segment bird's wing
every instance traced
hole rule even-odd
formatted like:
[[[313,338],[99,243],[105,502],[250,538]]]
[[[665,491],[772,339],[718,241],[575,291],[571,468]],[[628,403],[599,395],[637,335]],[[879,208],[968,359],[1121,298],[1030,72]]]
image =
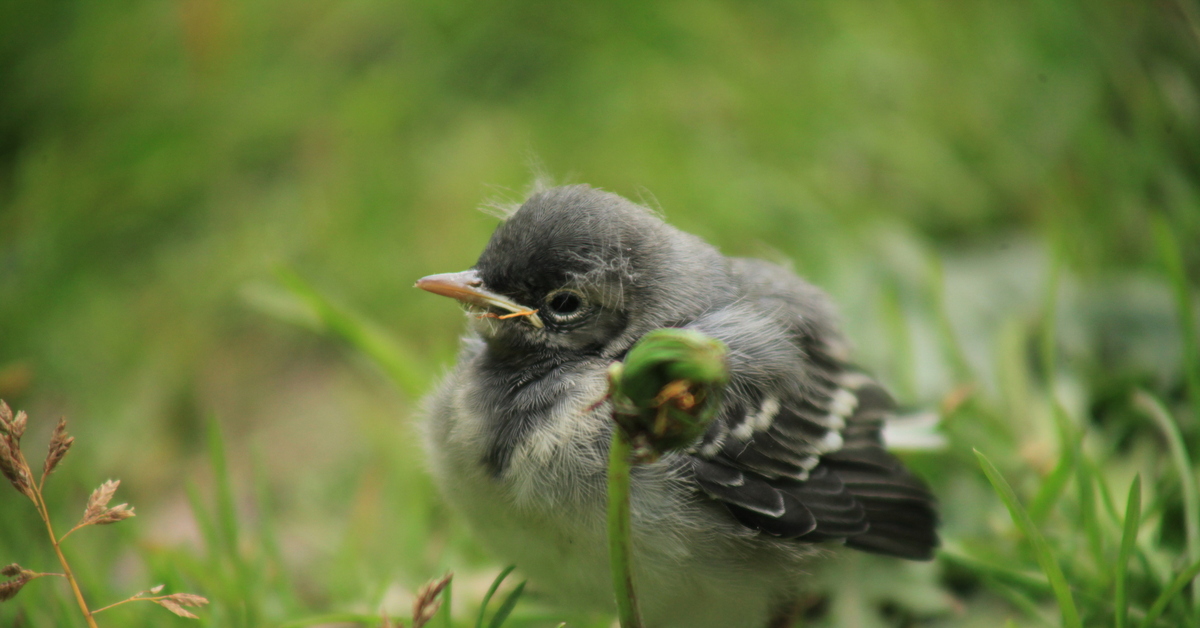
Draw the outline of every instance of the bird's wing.
[[[844,540],[846,545],[867,551],[915,559],[929,559],[937,545],[935,500],[925,485],[884,448],[882,433],[883,421],[894,409],[894,401],[882,386],[865,374],[847,368],[826,349],[825,332],[812,312],[801,325],[788,322],[789,310],[767,312],[751,303],[697,321],[696,327],[726,341],[730,348],[731,383],[718,418],[691,452],[691,465],[701,491],[724,504],[740,524],[763,533],[804,542]]]

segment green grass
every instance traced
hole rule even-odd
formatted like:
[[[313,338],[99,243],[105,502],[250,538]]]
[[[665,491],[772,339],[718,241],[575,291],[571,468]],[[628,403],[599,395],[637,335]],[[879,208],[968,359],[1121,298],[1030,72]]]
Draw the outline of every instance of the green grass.
[[[494,198],[518,198],[534,166],[643,200],[729,253],[785,260],[836,298],[860,364],[878,374],[909,408],[944,408],[945,451],[905,454],[941,497],[946,551],[927,569],[865,558],[817,582],[829,612],[804,625],[1034,626],[1073,623],[1068,596],[1082,625],[1173,626],[1200,622],[1200,588],[1184,577],[1200,557],[1195,462],[1200,456],[1200,357],[1196,300],[1200,260],[1200,49],[1192,4],[1118,2],[934,3],[604,3],[574,8],[526,0],[477,5],[443,3],[134,2],[122,3],[7,3],[0,12],[0,396],[33,416],[27,442],[43,442],[58,415],[66,415],[79,442],[47,489],[46,500],[68,526],[95,483],[117,476],[137,519],[71,536],[68,550],[88,599],[99,606],[159,582],[212,599],[198,623],[132,604],[100,615],[101,625],[295,626],[407,613],[410,594],[435,575],[455,571],[452,626],[471,626],[500,566],[438,498],[426,473],[415,422],[421,398],[453,361],[463,317],[454,305],[410,288],[419,276],[470,267],[497,221],[472,209]],[[0,490],[0,561],[49,570],[54,564],[36,517],[13,491]],[[0,626],[82,626],[61,583],[40,579],[0,607]],[[505,625],[606,627],[608,619],[554,606],[529,582]]]

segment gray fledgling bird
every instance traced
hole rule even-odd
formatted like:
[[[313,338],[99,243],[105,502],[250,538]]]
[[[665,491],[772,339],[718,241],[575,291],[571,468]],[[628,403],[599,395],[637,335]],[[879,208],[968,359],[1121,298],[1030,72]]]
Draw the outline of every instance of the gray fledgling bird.
[[[851,366],[827,296],[789,271],[760,260],[728,258],[703,240],[669,226],[649,211],[618,196],[581,185],[538,191],[498,227],[474,267],[464,272],[424,277],[416,286],[463,302],[472,316],[456,367],[428,402],[426,443],[439,487],[490,549],[525,572],[535,583],[577,607],[613,609],[605,530],[605,476],[613,424],[606,394],[606,369],[647,332],[662,327],[693,328],[728,344],[730,379],[718,417],[694,445],[633,470],[632,515],[635,577],[647,627],[754,627],[784,624],[817,561],[835,558],[840,546],[917,560],[929,559],[938,543],[934,500],[925,485],[884,449],[880,429],[894,406],[886,390]]]

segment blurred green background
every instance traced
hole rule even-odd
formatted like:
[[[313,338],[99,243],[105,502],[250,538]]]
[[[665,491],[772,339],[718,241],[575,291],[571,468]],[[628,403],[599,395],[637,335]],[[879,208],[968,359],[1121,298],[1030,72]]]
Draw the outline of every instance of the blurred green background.
[[[213,598],[199,625],[277,625],[340,612],[404,614],[413,588],[450,567],[456,570],[455,618],[464,621],[499,568],[436,497],[425,474],[414,423],[421,395],[452,362],[463,320],[455,305],[411,288],[416,277],[470,267],[497,221],[476,207],[519,199],[536,172],[609,189],[659,209],[669,221],[733,253],[786,261],[837,299],[859,358],[914,408],[942,408],[949,448],[910,457],[944,499],[947,552],[936,564],[849,561],[809,620],[814,625],[1041,625],[1058,620],[1045,583],[1021,583],[970,561],[986,559],[1036,574],[1036,564],[969,453],[978,447],[1004,471],[1025,500],[1045,500],[1039,522],[1062,557],[1088,620],[1110,621],[1114,518],[1104,516],[1105,485],[1050,479],[1080,442],[1121,512],[1134,472],[1146,482],[1144,554],[1133,569],[1135,599],[1143,613],[1194,544],[1185,487],[1161,430],[1129,401],[1139,386],[1160,399],[1200,458],[1200,356],[1196,356],[1196,287],[1200,279],[1200,14],[1192,1],[853,2],[372,2],[88,1],[0,2],[0,397],[34,417],[25,448],[37,459],[56,417],[66,415],[79,442],[48,490],[49,505],[68,526],[93,486],[117,476],[138,518],[73,536],[68,549],[96,607],[158,582]],[[401,366],[383,370],[321,322],[295,293],[295,278],[376,327]],[[35,512],[18,494],[0,490],[0,561],[54,570]],[[80,625],[62,583],[41,579],[0,608],[0,626]],[[529,625],[588,624],[530,595],[512,621]],[[100,619],[109,625],[197,625],[133,604]],[[1200,616],[1179,600],[1171,617]]]

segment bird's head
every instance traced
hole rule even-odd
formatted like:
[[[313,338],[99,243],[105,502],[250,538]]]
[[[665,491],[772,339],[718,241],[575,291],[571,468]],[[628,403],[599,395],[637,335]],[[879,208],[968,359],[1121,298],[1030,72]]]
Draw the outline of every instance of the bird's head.
[[[477,332],[497,351],[568,351],[613,357],[625,351],[640,335],[654,328],[680,325],[733,294],[723,256],[699,239],[668,226],[653,213],[616,195],[580,185],[550,189],[533,195],[495,231],[475,265],[466,271],[425,277],[416,282],[418,288],[460,300],[474,317]]]

